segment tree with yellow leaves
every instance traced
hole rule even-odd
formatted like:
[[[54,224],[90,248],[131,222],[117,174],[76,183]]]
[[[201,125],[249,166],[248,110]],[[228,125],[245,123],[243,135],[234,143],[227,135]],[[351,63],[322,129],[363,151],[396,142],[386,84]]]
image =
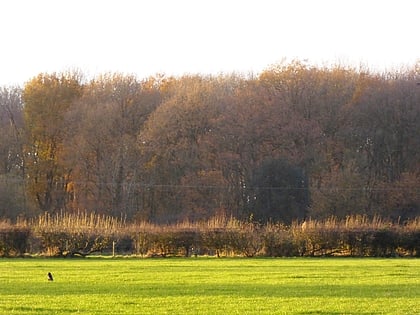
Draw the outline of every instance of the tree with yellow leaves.
[[[77,73],[67,73],[57,74],[41,74],[29,81],[25,86],[23,92],[25,127],[26,125],[27,144],[25,149],[26,171],[29,196],[34,198],[40,209],[44,211],[52,211],[65,208],[68,199],[72,168],[65,164],[63,154],[63,143],[68,127],[65,123],[65,115],[76,98],[80,96],[82,89],[80,77]]]

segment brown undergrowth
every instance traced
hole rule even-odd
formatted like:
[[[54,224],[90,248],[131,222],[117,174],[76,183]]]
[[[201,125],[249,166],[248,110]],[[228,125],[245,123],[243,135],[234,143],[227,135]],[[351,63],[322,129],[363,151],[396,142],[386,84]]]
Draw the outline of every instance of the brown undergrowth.
[[[288,226],[278,222],[270,222],[263,224],[251,221],[241,221],[231,217],[219,216],[206,221],[196,222],[185,221],[174,224],[159,225],[148,222],[126,222],[124,217],[117,218],[93,213],[81,212],[69,214],[63,212],[55,214],[44,214],[32,219],[19,219],[15,224],[8,221],[0,221],[0,255],[8,257],[28,255],[41,255],[55,257],[87,256],[92,254],[117,255],[133,255],[141,257],[160,257],[202,255],[227,256],[242,256],[251,257],[256,256],[279,257],[306,256],[355,256],[384,257],[407,256],[420,257],[420,219],[416,218],[405,222],[394,222],[379,217],[355,216],[339,219],[332,217],[325,220],[307,220],[303,222],[295,222]]]

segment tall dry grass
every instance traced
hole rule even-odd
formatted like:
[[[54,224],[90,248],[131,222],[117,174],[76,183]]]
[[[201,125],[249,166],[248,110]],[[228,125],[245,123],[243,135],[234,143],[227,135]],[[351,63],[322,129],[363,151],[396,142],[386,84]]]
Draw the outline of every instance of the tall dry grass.
[[[12,228],[13,228],[13,224],[7,219],[2,219],[4,220],[0,220],[0,230],[6,230]]]
[[[58,213],[51,214],[47,212],[32,219],[22,219],[17,221],[17,225],[30,227],[34,230],[70,232],[94,231],[98,233],[104,233],[109,234],[118,232],[126,228],[127,225],[124,217],[118,218],[106,215],[97,214],[93,212],[81,211],[74,213],[69,213],[62,211]]]
[[[52,214],[46,213],[32,219],[19,219],[14,225],[8,221],[0,221],[0,231],[12,231],[17,228],[29,230],[34,244],[38,243],[41,251],[63,255],[67,253],[90,253],[96,251],[105,251],[116,245],[117,251],[121,253],[145,255],[183,255],[187,256],[192,254],[258,256],[310,256],[331,255],[364,256],[420,255],[420,217],[406,222],[393,222],[377,216],[370,218],[366,216],[351,216],[341,219],[333,217],[323,220],[310,219],[303,222],[294,222],[288,226],[278,222],[269,222],[265,224],[249,221],[243,221],[227,216],[217,216],[205,221],[184,221],[171,224],[160,225],[145,221],[127,222],[124,217],[119,218],[81,211],[76,213],[63,212]]]

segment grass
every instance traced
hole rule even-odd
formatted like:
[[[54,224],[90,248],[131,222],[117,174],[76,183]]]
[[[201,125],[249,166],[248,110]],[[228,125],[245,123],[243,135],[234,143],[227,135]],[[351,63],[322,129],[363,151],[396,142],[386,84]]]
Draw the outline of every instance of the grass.
[[[420,314],[420,259],[386,259],[324,258],[320,259],[300,258],[276,259],[202,258],[138,259],[122,258],[118,259],[92,258],[82,259],[0,259],[0,314],[192,314]],[[50,271],[54,274],[55,282],[48,282],[46,274]]]

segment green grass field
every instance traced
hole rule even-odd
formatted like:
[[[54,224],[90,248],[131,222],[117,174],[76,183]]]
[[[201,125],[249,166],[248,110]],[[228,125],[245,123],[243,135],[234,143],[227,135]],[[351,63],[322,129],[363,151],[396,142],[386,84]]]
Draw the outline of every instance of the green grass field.
[[[84,259],[0,259],[0,314],[7,314],[289,314],[420,314],[420,259],[372,259],[326,258],[314,259],[304,258],[276,259],[258,258],[254,259],[200,258],[138,259],[88,258]],[[50,271],[54,274],[54,282],[48,282],[46,274]]]

